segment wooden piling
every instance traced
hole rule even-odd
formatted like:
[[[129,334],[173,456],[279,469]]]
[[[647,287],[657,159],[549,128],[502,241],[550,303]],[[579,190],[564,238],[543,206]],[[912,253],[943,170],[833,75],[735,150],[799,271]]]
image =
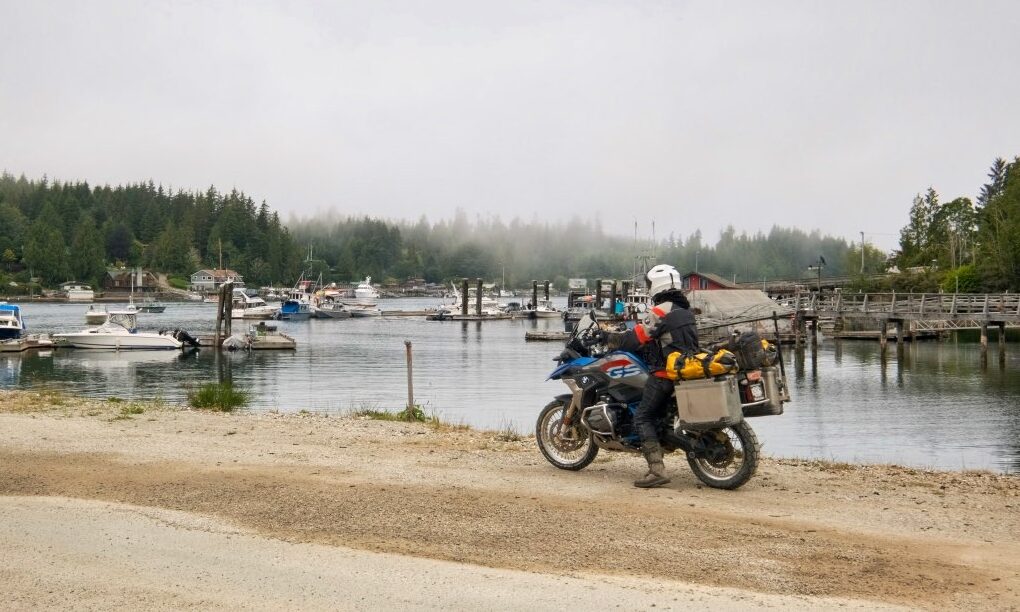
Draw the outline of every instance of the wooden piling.
[[[551,281],[545,279],[544,284],[544,299],[547,301],[551,300],[550,299],[550,289]]]
[[[811,320],[810,330],[811,342],[811,346],[813,351],[817,350],[818,340],[818,318]]]
[[[222,288],[223,294],[221,297],[221,301],[223,302],[224,324],[225,331],[224,335],[228,338],[232,336],[232,313],[233,301],[232,297],[233,293],[233,282],[227,281]]]
[[[462,287],[461,291],[462,297],[461,314],[465,316],[468,314],[469,293],[468,290],[469,286],[469,282],[467,278],[462,278]]]
[[[988,322],[982,322],[980,328],[981,361],[986,363],[987,359],[988,339]]]
[[[476,303],[475,308],[477,316],[481,316],[482,312],[481,302],[482,302],[482,278],[476,278]]]
[[[413,371],[412,344],[410,340],[405,340],[407,372],[407,392],[408,396],[407,403],[407,409],[409,415],[414,408],[413,379],[412,373]]]
[[[595,309],[599,309],[601,307],[602,293],[602,279],[597,279],[595,283],[595,290],[593,306]]]
[[[538,280],[532,280],[532,298],[531,302],[532,308],[537,308],[538,284]],[[569,302],[568,305],[569,308]]]
[[[1006,326],[1005,322],[1000,322],[997,324],[998,328],[998,355],[1000,363],[1004,363],[1006,356]]]
[[[610,296],[610,304],[609,313],[612,317],[616,315],[617,291],[617,280],[611,281]]]
[[[896,328],[896,336],[897,334],[896,342],[898,349],[904,341],[904,324],[903,320],[898,320],[895,322]]]
[[[887,349],[887,342],[888,322],[886,319],[882,319],[880,323],[880,352],[882,357],[885,357]]]
[[[802,315],[798,312],[795,318],[793,323],[794,333],[794,345],[795,349],[801,348],[802,344],[801,330],[802,320]]]

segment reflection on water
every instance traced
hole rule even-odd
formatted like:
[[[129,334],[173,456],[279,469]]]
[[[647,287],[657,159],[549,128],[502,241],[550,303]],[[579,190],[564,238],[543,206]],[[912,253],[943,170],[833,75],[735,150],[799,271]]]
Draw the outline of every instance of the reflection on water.
[[[529,432],[537,413],[553,395],[565,392],[561,382],[545,381],[560,347],[557,343],[523,341],[528,329],[560,329],[561,321],[428,322],[416,317],[279,322],[280,329],[298,339],[298,351],[218,354],[208,350],[187,354],[171,351],[118,352],[70,350],[0,355],[0,386],[21,388],[56,387],[85,395],[182,400],[190,387],[227,378],[253,392],[253,409],[339,411],[362,408],[401,409],[406,399],[405,339],[413,341],[415,400],[448,421],[490,428],[509,426]],[[891,345],[884,361],[875,342],[822,342],[816,351],[786,352],[794,399],[784,416],[752,420],[768,454],[852,461],[900,463],[922,467],[1020,470],[1020,346],[1010,343],[1006,362],[1000,365],[994,351],[986,369],[981,366],[979,345],[962,342],[920,343],[899,348]],[[215,305],[179,304],[160,314],[140,315],[140,325],[146,329],[181,327],[194,333],[212,331]],[[23,308],[33,331],[63,331],[83,327],[84,306],[30,304]],[[384,301],[383,309],[417,309],[430,304],[427,300]]]

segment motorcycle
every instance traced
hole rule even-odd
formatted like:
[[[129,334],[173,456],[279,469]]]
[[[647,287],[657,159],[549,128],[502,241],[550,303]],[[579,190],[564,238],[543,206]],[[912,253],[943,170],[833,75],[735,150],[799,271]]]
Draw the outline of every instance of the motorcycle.
[[[592,311],[579,320],[560,355],[555,360],[560,364],[548,377],[553,380],[562,380],[571,392],[557,397],[539,413],[536,426],[537,444],[544,457],[557,468],[576,471],[588,466],[601,450],[640,453],[640,438],[633,424],[633,417],[641,399],[646,380],[651,374],[643,359],[629,352],[609,349]],[[660,442],[664,452],[682,451],[696,477],[710,488],[735,489],[743,485],[754,475],[759,462],[760,444],[755,433],[744,417],[782,414],[782,404],[790,399],[782,373],[782,361],[776,345],[769,345],[774,354],[773,363],[765,366],[759,358],[729,377],[719,377],[714,381],[728,384],[737,398],[728,401],[739,404],[736,417],[705,427],[682,421],[678,402],[672,402],[659,424]],[[758,338],[758,348],[765,344]]]

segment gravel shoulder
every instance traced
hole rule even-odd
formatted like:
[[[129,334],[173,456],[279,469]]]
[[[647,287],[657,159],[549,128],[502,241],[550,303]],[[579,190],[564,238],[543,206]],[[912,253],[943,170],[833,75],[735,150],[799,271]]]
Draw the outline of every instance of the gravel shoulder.
[[[718,608],[900,605],[927,609],[969,606],[997,609],[1020,608],[1020,478],[977,472],[933,472],[906,468],[767,459],[751,483],[733,493],[702,488],[679,456],[666,458],[675,480],[666,489],[633,490],[629,482],[641,469],[640,457],[606,453],[582,473],[556,471],[541,458],[532,439],[512,440],[494,432],[315,415],[211,414],[146,404],[135,415],[123,405],[20,392],[0,392],[0,548],[15,561],[0,568],[0,585],[26,607],[55,604],[53,593],[71,592],[83,606],[117,605],[118,597],[150,597],[154,606],[275,607],[287,596],[316,608],[398,605],[404,608],[555,608],[557,588],[599,595],[592,601],[680,608],[699,600]],[[369,584],[388,571],[413,588],[364,590],[362,603],[337,599],[334,584]],[[293,572],[293,585],[325,580],[330,588],[293,587],[268,578],[282,566]],[[122,567],[102,579],[90,579],[97,566]],[[122,559],[126,546],[140,561],[136,571]],[[342,567],[377,568],[354,579]],[[150,540],[155,544],[130,547],[125,535]]]

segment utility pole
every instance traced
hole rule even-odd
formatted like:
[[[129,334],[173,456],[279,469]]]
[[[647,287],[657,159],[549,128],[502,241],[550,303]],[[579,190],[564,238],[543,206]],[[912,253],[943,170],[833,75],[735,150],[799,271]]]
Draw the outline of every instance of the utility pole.
[[[865,261],[864,238],[864,232],[862,231],[860,232],[861,238],[861,267],[860,272],[863,276],[865,269]]]

